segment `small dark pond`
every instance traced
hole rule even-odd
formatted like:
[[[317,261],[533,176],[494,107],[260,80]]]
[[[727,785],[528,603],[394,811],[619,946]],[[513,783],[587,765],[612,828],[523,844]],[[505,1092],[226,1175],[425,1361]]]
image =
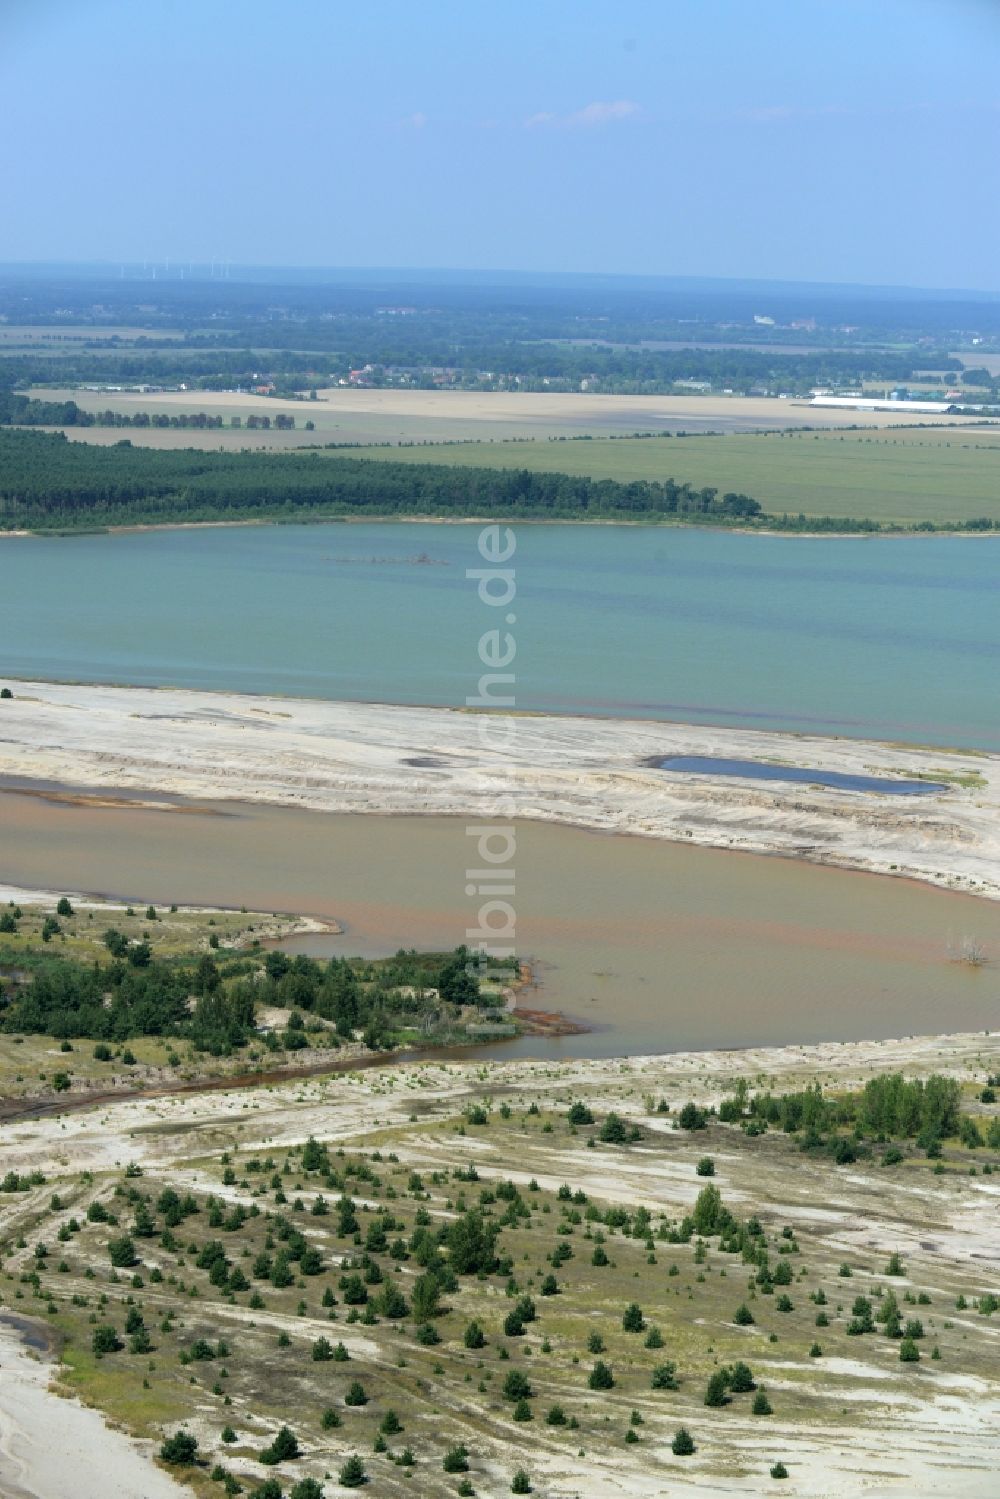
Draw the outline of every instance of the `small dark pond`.
[[[15,1313],[3,1313],[0,1317],[0,1324],[11,1329],[18,1334],[25,1345],[35,1351],[45,1354],[51,1350],[54,1340],[52,1333],[43,1325],[32,1321]]]
[[[902,795],[924,795],[947,790],[945,784],[915,779],[900,779],[851,774],[825,770],[776,765],[757,761],[710,757],[675,755],[654,762],[659,769],[746,778],[767,781],[795,782],[847,790]]]

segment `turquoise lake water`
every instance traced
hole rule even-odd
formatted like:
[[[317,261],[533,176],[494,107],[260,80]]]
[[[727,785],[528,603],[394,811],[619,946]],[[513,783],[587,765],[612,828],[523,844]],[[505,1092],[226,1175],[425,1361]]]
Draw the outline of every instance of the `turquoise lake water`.
[[[537,525],[516,527],[516,600],[504,611],[482,605],[464,570],[478,566],[477,526],[389,523],[213,529],[82,537],[0,539],[0,674],[24,677],[167,685],[393,702],[460,705],[477,689],[479,635],[500,625],[517,637],[515,702],[521,709],[672,719],[1000,749],[1000,542],[965,538],[822,539],[769,537],[678,529]]]

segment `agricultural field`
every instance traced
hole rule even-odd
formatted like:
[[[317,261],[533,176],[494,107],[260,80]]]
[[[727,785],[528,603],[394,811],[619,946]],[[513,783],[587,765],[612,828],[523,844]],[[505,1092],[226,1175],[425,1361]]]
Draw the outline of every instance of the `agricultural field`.
[[[1000,427],[984,427],[734,434],[722,436],[650,437],[474,443],[372,451],[364,457],[479,467],[518,468],[629,481],[672,479],[750,494],[770,514],[847,517],[907,525],[928,521],[941,525],[987,516],[1000,517]]]
[[[367,1482],[371,1494],[585,1496],[794,1492],[806,1496],[919,1491],[987,1495],[998,1456],[995,1341],[999,1286],[989,1223],[1000,1128],[981,1041],[974,1038],[582,1063],[418,1064],[202,1098],[159,1098],[10,1128],[0,1209],[0,1293],[5,1309],[42,1322],[61,1355],[60,1386],[162,1448],[161,1462],[196,1494],[327,1495]],[[866,1111],[891,1108],[892,1086],[856,1097],[856,1129],[835,1124],[846,1090],[898,1065],[926,1074],[910,1097],[959,1101],[963,1135],[857,1139]]]
[[[124,435],[141,446],[284,449],[320,443],[415,444],[581,436],[628,436],[638,432],[740,433],[784,430],[806,425],[825,431],[850,429],[860,423],[874,431],[900,419],[893,413],[859,413],[848,410],[812,408],[798,401],[732,396],[633,396],[590,393],[554,393],[394,390],[329,387],[318,389],[316,401],[275,398],[246,392],[170,391],[161,392],[93,391],[78,386],[38,387],[30,393],[44,402],[74,400],[85,412],[113,411],[125,416],[199,413],[223,419],[222,429],[193,429],[72,427],[64,430],[75,440],[100,443],[120,441]],[[270,430],[246,430],[246,419],[250,415],[271,417]],[[296,417],[296,430],[289,432],[273,428],[278,413]],[[236,416],[243,426],[233,431],[228,424]],[[305,432],[305,421],[313,421],[315,431]],[[930,416],[931,423],[947,420]]]
[[[0,354],[37,350],[47,354],[78,353],[82,347],[114,342],[130,343],[140,340],[162,340],[181,341],[185,335],[180,331],[145,328],[139,326],[59,323],[49,324],[16,324],[0,320]]]

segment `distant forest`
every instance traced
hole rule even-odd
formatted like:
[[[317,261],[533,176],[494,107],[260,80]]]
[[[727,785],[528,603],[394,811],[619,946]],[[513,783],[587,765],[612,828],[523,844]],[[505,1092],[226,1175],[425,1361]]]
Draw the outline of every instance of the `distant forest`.
[[[464,276],[460,273],[296,271],[236,268],[231,279],[211,267],[148,267],[46,269],[0,268],[0,322],[18,333],[0,340],[0,387],[97,383],[185,384],[189,389],[247,388],[266,379],[280,395],[303,391],[362,372],[365,384],[380,387],[504,389],[656,394],[703,382],[716,390],[804,393],[814,386],[854,387],[867,381],[895,387],[912,381],[998,388],[987,368],[963,373],[955,350],[973,347],[985,354],[1000,347],[1000,297],[799,284],[674,281],[656,278]]]
[[[0,530],[77,531],[143,523],[434,516],[464,518],[576,520],[607,519],[766,527],[794,531],[851,533],[898,529],[869,520],[768,514],[753,496],[672,479],[620,481],[564,474],[371,460],[313,449],[284,453],[153,449],[133,446],[128,438],[108,447],[70,441],[63,435],[0,426]],[[941,528],[976,531],[999,529],[1000,523],[983,518]],[[939,529],[924,521],[916,529]]]
[[[127,439],[108,448],[68,441],[64,435],[0,429],[0,527],[67,530],[144,522],[406,515],[573,518],[626,517],[745,521],[763,514],[759,502],[747,495],[694,487],[666,476],[661,482],[598,480],[567,475],[369,461],[311,451],[296,453],[168,451],[132,446]]]
[[[253,386],[265,371],[283,392],[302,391],[347,377],[350,370],[371,366],[365,380],[377,386],[407,382],[418,388],[434,388],[438,381],[432,372],[446,372],[447,384],[543,390],[579,390],[585,380],[592,391],[628,394],[652,394],[672,391],[679,382],[696,382],[746,395],[756,389],[804,393],[816,386],[859,385],[868,380],[896,386],[914,378],[919,367],[946,370],[956,379],[959,361],[942,352],[905,353],[863,348],[788,353],[756,348],[690,348],[610,347],[602,343],[470,338],[455,342],[426,329],[364,327],[346,342],[344,328],[333,345],[328,327],[296,328],[296,337],[310,349],[284,347],[271,329],[254,348],[226,346],[218,335],[146,343],[131,348],[112,345],[70,346],[65,351],[11,353],[0,358],[0,384],[30,385],[121,382],[182,383],[205,390]]]

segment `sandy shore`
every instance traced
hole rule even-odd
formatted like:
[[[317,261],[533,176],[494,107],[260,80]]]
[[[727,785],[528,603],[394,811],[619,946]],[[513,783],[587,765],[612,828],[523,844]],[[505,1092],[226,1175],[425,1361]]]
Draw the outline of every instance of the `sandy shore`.
[[[13,904],[30,907],[39,906],[50,907],[65,897],[76,907],[86,911],[120,913],[130,909],[129,904],[69,889],[43,889],[0,883],[0,905]],[[248,918],[253,917],[255,935],[262,941],[295,937],[339,933],[341,929],[334,921],[309,915],[266,916],[259,913],[245,913]],[[179,915],[213,916],[234,914],[232,908],[181,905],[176,908]],[[132,906],[144,903],[139,898]],[[225,942],[224,946],[242,944]]]
[[[1000,899],[1000,756],[833,738],[656,722],[543,716],[507,717],[458,711],[160,689],[24,683],[0,707],[0,775],[109,792],[116,789],[297,806],[332,812],[462,816],[478,821],[514,817],[798,858],[850,868],[917,878],[943,887]],[[816,786],[663,772],[645,763],[654,756],[673,754],[751,759],[843,773],[947,780],[947,790],[919,796],[877,795]]]
[[[84,1407],[78,1401],[62,1398],[50,1388],[51,1362],[27,1350],[21,1331],[0,1320],[0,1493],[7,1499],[139,1499],[183,1499],[191,1493],[154,1465],[152,1443],[140,1443],[109,1427],[97,1411]]]

